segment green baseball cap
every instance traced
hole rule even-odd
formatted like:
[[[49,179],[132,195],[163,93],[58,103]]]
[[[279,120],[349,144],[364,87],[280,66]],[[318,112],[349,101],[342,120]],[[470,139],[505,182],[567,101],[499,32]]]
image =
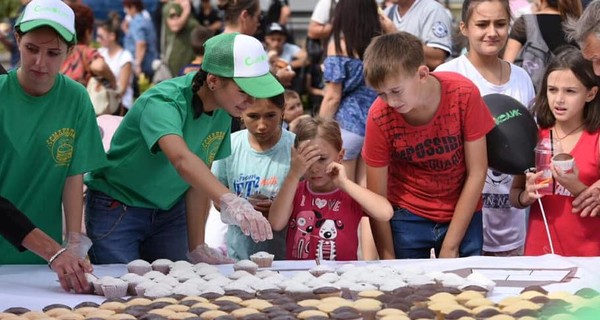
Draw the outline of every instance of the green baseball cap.
[[[205,52],[201,68],[209,73],[226,78],[232,78],[241,89],[249,95],[256,98],[269,98],[280,94],[284,92],[284,88],[270,71],[268,57],[261,43],[256,38],[238,33],[230,33],[214,36],[205,42]]]
[[[61,0],[33,0],[28,3],[15,23],[15,27],[19,27],[22,32],[27,32],[43,26],[48,26],[52,28],[68,43],[76,43],[75,32],[75,20],[73,10]]]

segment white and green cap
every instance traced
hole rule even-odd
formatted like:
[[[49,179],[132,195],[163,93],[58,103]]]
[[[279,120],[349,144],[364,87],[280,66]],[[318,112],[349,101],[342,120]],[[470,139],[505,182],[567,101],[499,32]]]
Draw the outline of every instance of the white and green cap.
[[[202,65],[202,69],[207,72],[215,75],[227,78],[232,78],[241,89],[249,95],[256,98],[269,98],[280,94],[284,92],[284,88],[270,71],[268,57],[262,45],[256,38],[238,33],[216,35],[205,42],[205,51]]]
[[[52,28],[68,43],[75,43],[75,23],[74,12],[67,4],[60,0],[33,0],[27,4],[22,13],[17,20],[15,24],[24,33],[43,26],[48,26]]]

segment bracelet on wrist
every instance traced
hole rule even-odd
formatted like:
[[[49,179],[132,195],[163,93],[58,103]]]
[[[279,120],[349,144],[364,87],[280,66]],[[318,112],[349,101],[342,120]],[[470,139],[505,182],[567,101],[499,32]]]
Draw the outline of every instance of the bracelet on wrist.
[[[48,266],[51,270],[52,268],[52,263],[62,254],[67,250],[66,248],[62,248],[53,255],[48,261]]]
[[[525,193],[525,189],[524,189],[520,191],[518,195],[517,201],[520,207],[521,206],[523,208],[527,207],[527,205],[523,204],[521,200],[521,196],[524,191]]]

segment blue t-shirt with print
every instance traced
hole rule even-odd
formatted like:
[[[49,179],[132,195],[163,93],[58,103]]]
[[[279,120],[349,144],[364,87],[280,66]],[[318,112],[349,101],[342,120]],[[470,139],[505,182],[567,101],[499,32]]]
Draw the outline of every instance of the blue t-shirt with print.
[[[231,134],[231,156],[213,163],[212,171],[218,179],[234,193],[242,197],[247,198],[257,193],[273,198],[277,195],[290,168],[291,156],[291,151],[295,138],[295,134],[283,129],[280,139],[271,149],[264,151],[256,151],[250,144],[248,130],[242,130]],[[229,224],[226,238],[229,257],[239,260],[248,259],[250,255],[259,251],[265,251],[275,255],[275,259],[280,260],[285,259],[285,248],[286,230],[278,232],[273,232],[273,239],[257,243],[243,233],[239,227]]]

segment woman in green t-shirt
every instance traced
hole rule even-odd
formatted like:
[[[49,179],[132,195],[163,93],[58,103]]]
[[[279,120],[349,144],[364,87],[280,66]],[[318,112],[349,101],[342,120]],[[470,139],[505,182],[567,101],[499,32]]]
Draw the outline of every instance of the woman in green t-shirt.
[[[217,35],[206,42],[204,60],[200,71],[159,83],[137,99],[113,136],[108,154],[109,166],[93,172],[86,180],[89,189],[86,218],[87,231],[94,244],[89,255],[93,263],[127,263],[136,259],[151,261],[161,258],[176,260],[189,259],[193,262],[224,263],[232,262],[204,244],[204,230],[210,199],[220,206],[222,220],[227,223],[237,225],[256,242],[272,238],[272,232],[267,220],[246,200],[236,196],[214,177],[209,168],[213,160],[222,159],[230,154],[230,134],[231,116],[239,117],[257,98],[265,98],[283,93],[283,88],[270,73],[267,56],[260,42],[252,37],[236,33]]]
[[[90,289],[83,272],[91,272],[92,266],[84,260],[90,240],[81,234],[83,203],[83,173],[96,169],[106,164],[106,158],[103,150],[92,104],[85,88],[58,72],[75,44],[74,12],[60,0],[33,0],[25,8],[15,24],[15,34],[20,53],[21,66],[0,77],[0,147],[0,195],[25,214],[31,225],[38,227],[26,235],[16,248],[9,240],[0,238],[0,264],[31,264],[48,262],[49,266],[57,273],[61,286],[67,291],[83,292]],[[60,245],[63,236],[63,207],[68,242],[63,249]],[[2,216],[7,218],[8,213],[3,211]],[[23,252],[26,247],[32,251]]]

